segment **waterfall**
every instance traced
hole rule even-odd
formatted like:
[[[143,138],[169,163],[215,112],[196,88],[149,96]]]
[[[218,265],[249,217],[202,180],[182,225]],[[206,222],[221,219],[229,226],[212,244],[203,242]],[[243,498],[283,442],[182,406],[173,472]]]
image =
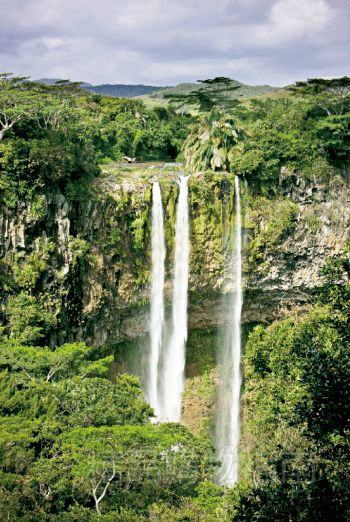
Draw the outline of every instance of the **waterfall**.
[[[164,317],[164,276],[165,248],[163,218],[163,213],[161,193],[158,181],[156,179],[153,183],[152,198],[152,235],[151,239],[152,253],[152,272],[151,295],[150,341],[150,350],[147,381],[146,386],[146,395],[157,417],[159,413],[158,369],[162,338],[162,332]]]
[[[173,287],[172,320],[172,330],[170,340],[167,344],[164,351],[164,365],[162,375],[162,396],[160,412],[160,417],[162,421],[176,422],[180,421],[181,411],[181,402],[184,383],[185,351],[187,336],[187,299],[189,264],[189,251],[188,184],[188,179],[184,176],[180,176],[180,187],[176,215],[175,238],[175,257]]]
[[[233,486],[238,479],[238,449],[240,434],[240,398],[241,376],[240,368],[241,346],[241,312],[243,299],[242,288],[242,233],[241,210],[239,178],[235,176],[235,225],[234,254],[232,272],[234,283],[234,290],[231,305],[232,315],[225,341],[222,346],[219,363],[221,373],[220,377],[221,383],[218,394],[216,433],[216,443],[218,455],[222,465],[218,475],[218,482],[222,485]]]

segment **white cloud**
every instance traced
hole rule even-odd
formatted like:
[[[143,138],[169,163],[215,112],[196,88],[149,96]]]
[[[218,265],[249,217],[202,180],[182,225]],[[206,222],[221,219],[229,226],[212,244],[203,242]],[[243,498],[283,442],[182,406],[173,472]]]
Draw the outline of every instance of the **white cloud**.
[[[271,9],[270,18],[267,24],[258,28],[256,32],[256,40],[264,45],[274,45],[303,36],[312,37],[316,34],[325,29],[330,22],[333,16],[333,12],[325,0],[277,0],[273,5]]]
[[[46,38],[45,37],[41,39],[42,43],[46,46],[46,48],[50,50],[53,49],[57,49],[61,48],[65,45],[65,41],[64,38],[54,38],[50,37]]]

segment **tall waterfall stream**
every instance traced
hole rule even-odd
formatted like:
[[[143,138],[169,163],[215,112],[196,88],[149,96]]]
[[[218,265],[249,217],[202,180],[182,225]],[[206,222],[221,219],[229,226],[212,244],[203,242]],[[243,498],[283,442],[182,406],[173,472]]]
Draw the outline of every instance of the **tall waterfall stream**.
[[[147,380],[146,387],[146,395],[150,404],[153,408],[157,417],[159,416],[159,396],[158,375],[159,361],[162,342],[162,333],[164,318],[164,295],[165,257],[166,253],[164,235],[163,212],[161,193],[158,181],[156,179],[153,183],[152,200],[152,235],[151,239],[152,251],[152,272],[151,295],[150,343],[150,349]]]
[[[220,385],[218,391],[216,422],[216,446],[218,455],[222,465],[218,474],[218,482],[222,485],[233,486],[238,479],[238,449],[240,434],[240,398],[241,376],[240,366],[241,352],[241,313],[243,300],[242,287],[242,231],[241,208],[239,178],[235,176],[235,222],[234,253],[232,269],[234,288],[231,304],[231,319],[223,342],[219,351]]]
[[[180,176],[180,188],[176,214],[175,237],[175,257],[173,287],[172,320],[172,331],[169,341],[164,348],[164,362],[162,376],[162,394],[160,404],[160,420],[165,421],[176,422],[180,421],[181,411],[181,402],[184,383],[185,355],[185,351],[187,336],[187,301],[189,266],[189,219],[188,196],[188,178],[184,176]]]

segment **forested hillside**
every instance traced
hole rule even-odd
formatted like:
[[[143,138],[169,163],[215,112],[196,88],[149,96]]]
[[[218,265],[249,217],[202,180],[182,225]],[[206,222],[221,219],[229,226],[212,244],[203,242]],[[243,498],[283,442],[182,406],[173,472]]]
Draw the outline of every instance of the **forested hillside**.
[[[299,82],[278,96],[236,99],[241,87],[223,77],[207,81],[205,92],[182,91],[170,96],[166,105],[149,109],[140,99],[119,98],[88,92],[78,84],[61,81],[49,85],[4,73],[0,77],[0,520],[36,522],[250,521],[346,521],[350,519],[350,415],[348,398],[350,383],[350,245],[349,240],[350,78]],[[153,183],[159,183],[164,209],[164,268],[165,322],[170,316],[176,258],[175,236],[179,191],[178,176],[188,178],[189,289],[187,347],[181,422],[160,422],[145,397],[143,374],[148,361],[152,272]],[[242,292],[245,303],[241,364],[242,373],[238,481],[224,486],[217,478],[221,463],[215,447],[215,399],[220,382],[220,328],[230,321],[229,299],[235,288],[230,275],[237,229],[242,235]]]
[[[203,82],[191,83],[185,83],[172,86],[163,86],[165,87],[139,84],[103,84],[93,85],[89,83],[82,82],[80,86],[90,92],[94,92],[106,96],[131,98],[140,97],[144,99],[162,100],[164,104],[170,95],[187,94],[193,91],[203,88]],[[231,79],[231,85],[236,87],[235,91],[232,95],[233,98],[244,98],[263,95],[271,93],[279,89],[266,85],[247,85]],[[43,78],[35,81],[48,85],[52,85],[61,80],[48,78]],[[204,88],[206,86],[204,81]]]
[[[162,87],[153,86],[140,84],[136,85],[132,84],[131,85],[125,84],[107,84],[93,85],[89,83],[82,82],[80,86],[90,92],[95,92],[102,95],[107,96],[118,97],[133,98],[138,96],[147,95],[162,89],[164,88]],[[42,83],[48,85],[52,85],[59,81],[61,81],[57,79],[44,78],[37,80],[38,83]]]

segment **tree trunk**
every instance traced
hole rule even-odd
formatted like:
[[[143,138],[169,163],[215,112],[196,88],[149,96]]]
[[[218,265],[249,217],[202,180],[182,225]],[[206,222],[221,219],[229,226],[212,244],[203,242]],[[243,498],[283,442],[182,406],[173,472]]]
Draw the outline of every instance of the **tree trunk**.
[[[101,512],[99,508],[99,506],[100,500],[97,498],[95,498],[95,504],[96,512],[99,513],[97,514],[101,516]]]

